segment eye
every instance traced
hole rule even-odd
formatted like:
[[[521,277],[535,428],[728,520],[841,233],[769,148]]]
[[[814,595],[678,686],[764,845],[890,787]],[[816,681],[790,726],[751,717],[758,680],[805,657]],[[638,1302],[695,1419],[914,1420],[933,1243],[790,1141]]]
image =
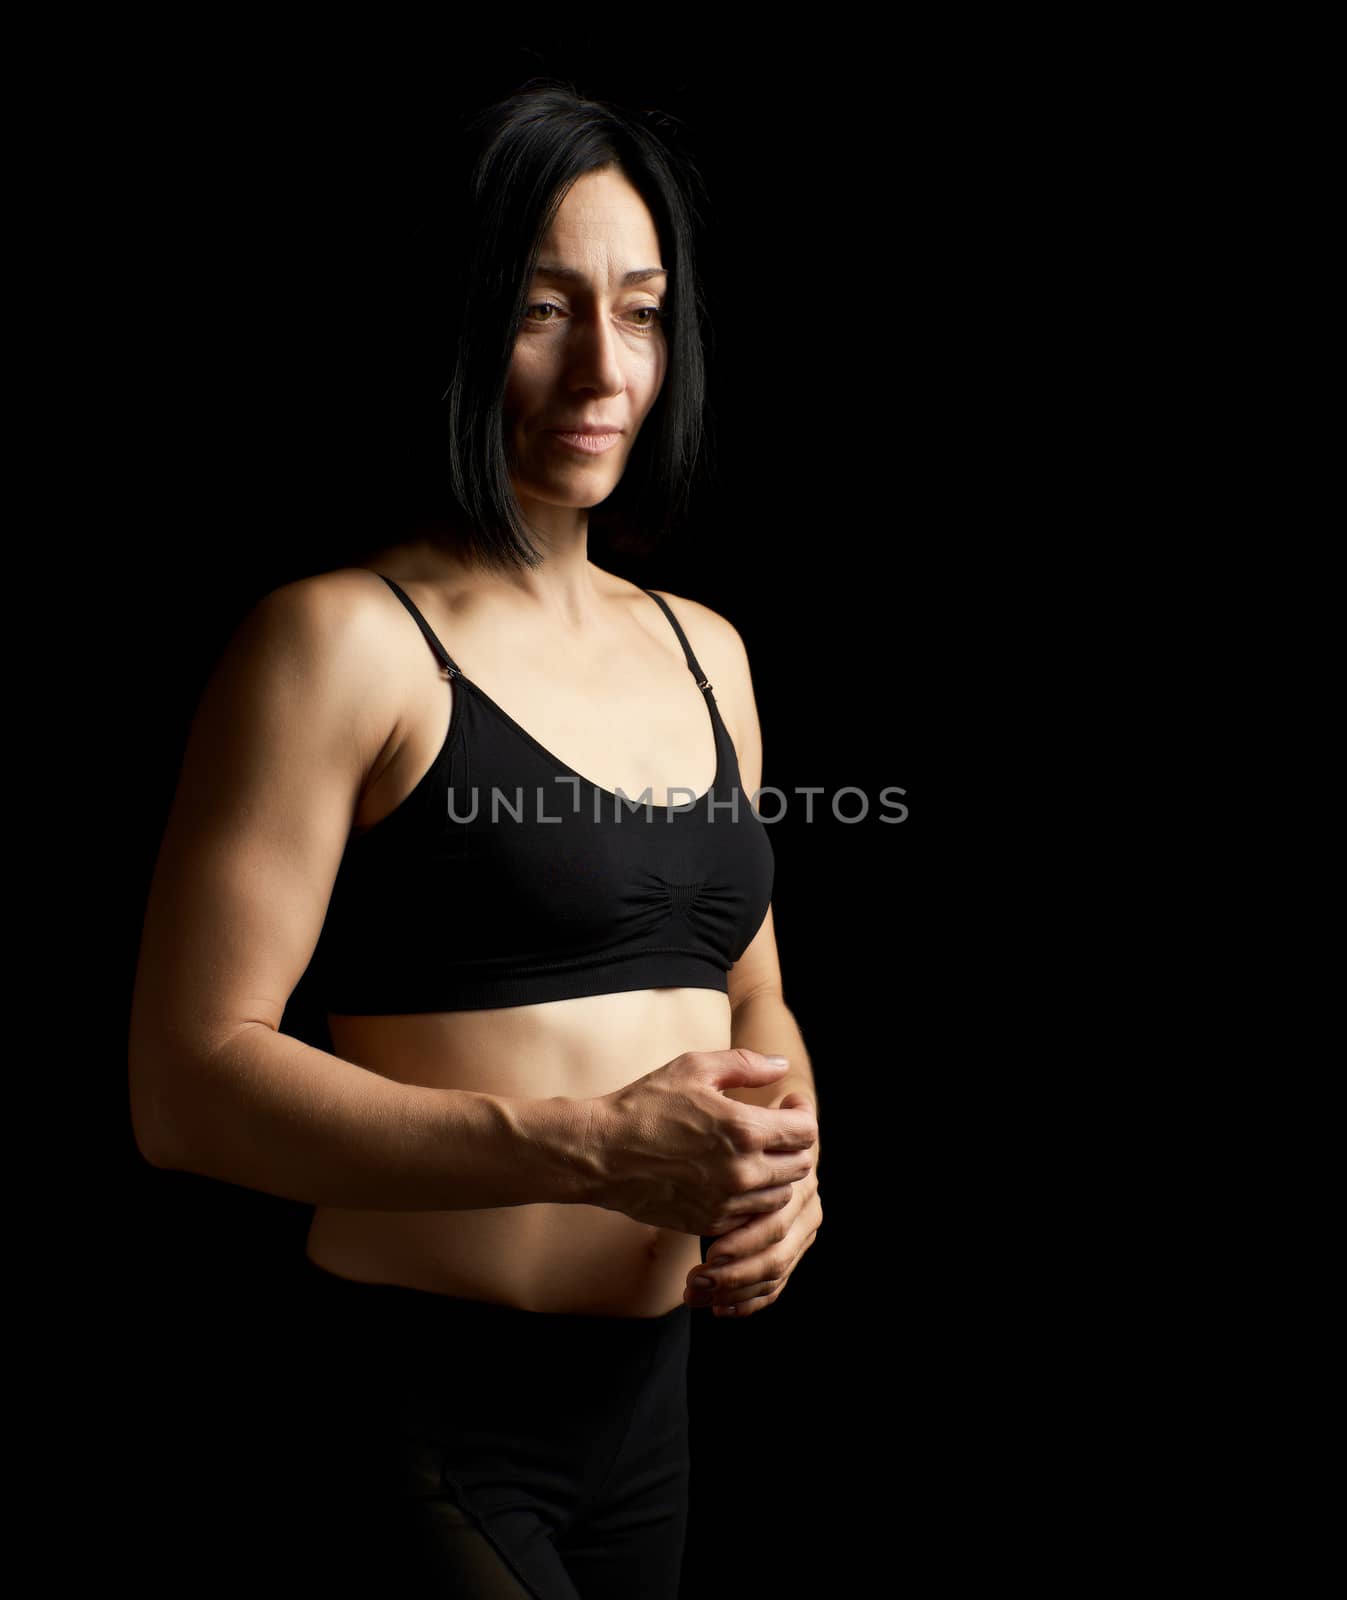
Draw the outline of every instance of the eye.
[[[564,310],[553,302],[535,302],[525,307],[524,320],[537,325],[548,325],[557,320]],[[637,328],[644,331],[653,329],[663,318],[662,308],[652,305],[644,305],[633,308],[632,314]]]

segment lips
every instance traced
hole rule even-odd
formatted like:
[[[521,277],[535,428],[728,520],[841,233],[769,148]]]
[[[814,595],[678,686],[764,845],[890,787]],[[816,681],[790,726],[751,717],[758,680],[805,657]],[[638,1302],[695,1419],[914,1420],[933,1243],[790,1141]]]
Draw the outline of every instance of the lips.
[[[614,449],[621,434],[621,430],[615,429],[601,431],[549,429],[550,435],[556,439],[559,446],[574,452],[592,455],[602,454]]]

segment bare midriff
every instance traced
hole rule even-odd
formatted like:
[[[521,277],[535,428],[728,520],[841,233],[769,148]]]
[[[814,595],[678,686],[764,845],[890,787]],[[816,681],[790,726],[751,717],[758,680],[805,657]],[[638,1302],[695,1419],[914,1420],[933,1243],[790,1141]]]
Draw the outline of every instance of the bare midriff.
[[[659,1316],[681,1305],[688,1271],[701,1259],[699,1237],[656,1227],[599,1205],[541,1203],[497,1208],[408,1212],[316,1207],[306,1251],[316,1266],[357,1281],[394,1284],[536,1311],[639,1317]],[[512,1098],[593,1098],[613,1092],[689,1051],[718,1051],[731,1047],[731,1014],[728,995],[715,989],[671,988],[628,991],[489,1010],[385,1016],[330,1015],[328,1022],[335,1054],[406,1084],[490,1093]],[[446,1168],[454,1159],[453,1148],[445,1148]]]

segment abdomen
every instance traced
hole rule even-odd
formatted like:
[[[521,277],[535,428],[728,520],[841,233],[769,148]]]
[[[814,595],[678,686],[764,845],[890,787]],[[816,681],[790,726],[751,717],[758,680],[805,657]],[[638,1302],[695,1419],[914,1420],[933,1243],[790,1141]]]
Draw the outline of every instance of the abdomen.
[[[317,1206],[308,1238],[308,1253],[321,1267],[362,1281],[389,1282],[539,1311],[641,1316],[659,1315],[681,1303],[687,1272],[700,1258],[699,1237],[658,1229],[602,1207],[568,1204],[536,1204],[516,1207],[429,1212],[360,1211]],[[731,1016],[727,994],[712,989],[657,989],[629,991],[504,1009],[400,1016],[329,1017],[333,1048],[339,1056],[402,1082],[528,1098],[591,1098],[610,1093],[686,1052],[729,1049]]]

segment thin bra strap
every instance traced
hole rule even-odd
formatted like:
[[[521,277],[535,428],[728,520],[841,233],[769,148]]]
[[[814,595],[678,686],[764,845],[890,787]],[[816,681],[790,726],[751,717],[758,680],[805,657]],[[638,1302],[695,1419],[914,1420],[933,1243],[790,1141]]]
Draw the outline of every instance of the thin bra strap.
[[[453,661],[415,604],[400,586],[391,578],[384,574],[377,574],[386,582],[401,601],[417,624],[436,655],[451,677],[463,677],[461,671]]]
[[[693,673],[699,688],[705,691],[712,688],[696,659],[685,633],[671,609],[660,595],[649,589],[642,588],[644,592],[658,603],[666,615],[683,647],[689,668]]]

